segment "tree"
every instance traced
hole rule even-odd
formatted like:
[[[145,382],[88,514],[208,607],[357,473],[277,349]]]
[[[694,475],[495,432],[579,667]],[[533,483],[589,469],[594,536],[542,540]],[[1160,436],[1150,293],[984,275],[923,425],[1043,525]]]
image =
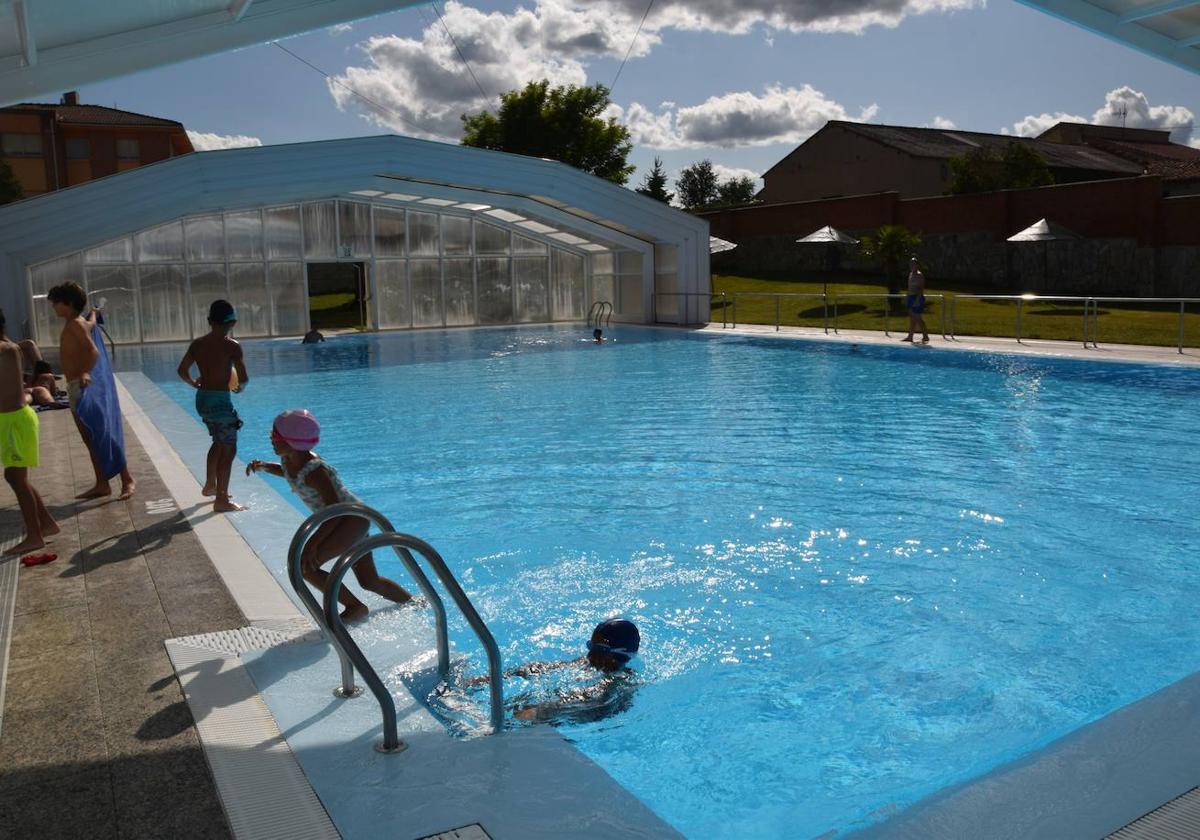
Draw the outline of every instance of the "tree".
[[[1008,143],[1001,154],[997,156],[993,151],[982,147],[975,148],[963,155],[951,157],[948,162],[952,176],[950,193],[955,195],[984,192],[1002,189],[1019,189],[1049,185],[1056,182],[1046,162],[1037,151],[1027,144],[1015,140]]]
[[[718,180],[710,160],[706,159],[683,169],[676,182],[677,194],[681,205],[688,210],[700,210],[716,202],[718,198]]]
[[[25,197],[22,186],[15,176],[7,162],[0,160],[0,205],[19,200]]]
[[[899,280],[903,268],[916,253],[921,241],[920,235],[900,225],[883,225],[873,234],[864,235],[860,241],[860,252],[867,258],[879,263],[884,270],[887,280],[888,293],[894,295],[899,293]]]
[[[717,204],[724,206],[743,205],[753,203],[757,191],[754,179],[748,176],[737,178],[732,178],[722,183],[718,187]]]
[[[610,104],[609,91],[604,85],[551,87],[548,80],[529,82],[524,88],[503,93],[497,115],[486,111],[461,116],[464,127],[463,145],[554,159],[618,184],[624,184],[635,167],[626,163],[632,146],[627,128],[611,117],[606,119],[601,116]]]
[[[635,189],[637,193],[648,196],[666,204],[670,204],[675,195],[666,191],[667,177],[661,159],[656,156],[651,171],[644,176],[641,187]]]

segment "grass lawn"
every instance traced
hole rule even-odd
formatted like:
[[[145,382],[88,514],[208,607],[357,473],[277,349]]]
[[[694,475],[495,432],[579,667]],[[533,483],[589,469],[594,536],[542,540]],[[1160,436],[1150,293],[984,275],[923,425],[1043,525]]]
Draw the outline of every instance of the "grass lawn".
[[[721,275],[712,275],[713,293],[726,292],[725,317],[732,322],[734,315],[733,294],[737,292],[736,318],[739,323],[776,324],[776,294],[806,294],[812,297],[778,297],[778,324],[788,326],[822,327],[821,276],[811,274],[788,280]],[[1100,304],[1098,308],[1096,340],[1102,344],[1112,343],[1177,346],[1179,338],[1179,304]],[[883,295],[887,291],[880,278],[839,272],[829,282],[829,328],[833,330],[833,297],[838,296],[838,327],[847,329],[884,330],[907,332],[907,318],[900,300],[886,316],[882,297],[848,297],[857,294]],[[1021,338],[1057,339],[1083,342],[1082,303],[1073,302],[1024,301],[1021,309]],[[1016,301],[983,301],[960,298],[954,305],[954,332],[959,335],[1011,337],[1016,335]],[[926,295],[947,294],[946,302],[936,298],[930,299],[924,316],[931,333],[941,333],[944,309],[946,330],[950,331],[949,295],[990,294],[966,286],[930,280]],[[1184,320],[1184,346],[1200,347],[1200,304],[1188,304]],[[720,297],[714,296],[711,320],[720,322],[723,310]]]

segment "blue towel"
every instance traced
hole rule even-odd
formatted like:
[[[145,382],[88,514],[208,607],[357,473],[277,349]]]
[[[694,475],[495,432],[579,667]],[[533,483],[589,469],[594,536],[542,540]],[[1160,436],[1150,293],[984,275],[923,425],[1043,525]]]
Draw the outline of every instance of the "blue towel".
[[[92,339],[99,352],[99,357],[91,372],[91,384],[83,389],[75,410],[83,425],[88,429],[93,449],[105,479],[114,478],[126,468],[126,461],[122,418],[114,376],[101,329],[98,324],[93,329]]]

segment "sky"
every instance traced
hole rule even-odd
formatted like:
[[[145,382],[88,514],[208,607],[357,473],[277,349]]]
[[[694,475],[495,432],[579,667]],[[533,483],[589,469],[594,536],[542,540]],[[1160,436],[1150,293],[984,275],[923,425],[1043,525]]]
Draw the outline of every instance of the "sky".
[[[198,149],[293,142],[394,133],[455,142],[461,137],[460,114],[496,108],[499,93],[545,77],[555,84],[604,84],[612,89],[611,115],[629,127],[634,145],[629,160],[638,167],[627,186],[637,186],[658,156],[673,182],[682,168],[709,159],[722,177],[759,176],[830,119],[1033,135],[1062,119],[1118,125],[1156,127],[1171,130],[1173,141],[1200,146],[1194,113],[1200,106],[1200,77],[1009,0],[656,0],[612,0],[449,0],[406,7],[388,14],[80,88],[80,100],[183,121]]]

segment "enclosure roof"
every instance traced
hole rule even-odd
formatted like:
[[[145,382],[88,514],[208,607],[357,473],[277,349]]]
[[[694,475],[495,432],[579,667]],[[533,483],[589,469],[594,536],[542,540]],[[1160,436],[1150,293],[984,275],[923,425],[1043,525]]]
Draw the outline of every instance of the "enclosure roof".
[[[175,0],[0,0],[0,106],[80,87],[93,82],[387,12],[415,4],[409,0]]]
[[[200,152],[178,157],[0,207],[0,252],[29,265],[180,217],[202,213],[356,195],[381,201],[424,202],[432,209],[451,206],[493,214],[495,218],[586,250],[585,244],[566,239],[581,230],[590,240],[695,243],[707,242],[708,222],[559,162],[398,136],[373,137]]]
[[[1018,0],[1024,4],[1180,67],[1200,74],[1200,0]]]

